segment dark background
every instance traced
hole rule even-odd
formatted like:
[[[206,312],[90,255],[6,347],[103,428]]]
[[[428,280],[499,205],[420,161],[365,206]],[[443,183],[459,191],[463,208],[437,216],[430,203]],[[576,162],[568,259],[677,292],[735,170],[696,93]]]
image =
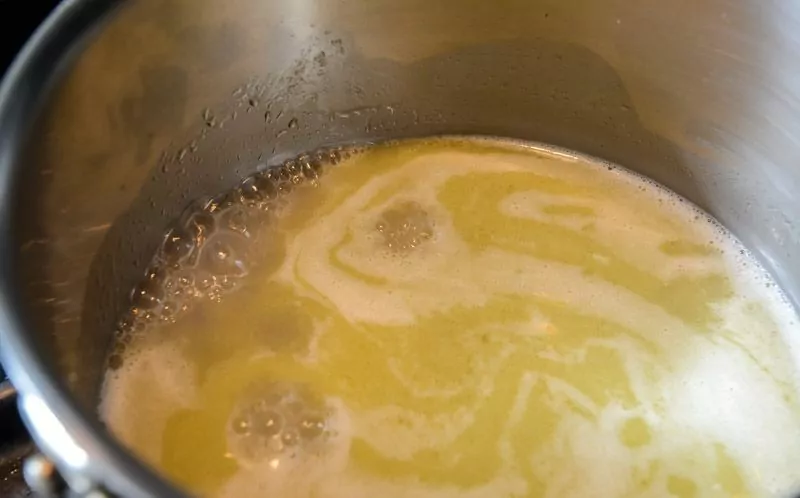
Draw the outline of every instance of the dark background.
[[[13,58],[30,35],[46,16],[59,2],[58,0],[0,0],[0,73],[4,73]]]

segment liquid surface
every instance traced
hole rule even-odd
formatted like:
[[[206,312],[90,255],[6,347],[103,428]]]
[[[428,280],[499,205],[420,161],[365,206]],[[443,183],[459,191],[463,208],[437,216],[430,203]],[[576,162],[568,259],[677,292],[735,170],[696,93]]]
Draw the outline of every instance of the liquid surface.
[[[168,234],[154,270],[136,291],[131,315],[122,320],[118,350],[111,356],[100,411],[111,430],[145,459],[192,492],[211,496],[350,497],[780,497],[800,485],[800,411],[795,370],[797,317],[764,272],[729,234],[685,201],[620,168],[561,151],[492,140],[440,139],[386,144],[342,156],[334,167],[301,158],[281,171],[248,179],[235,194],[209,203]]]

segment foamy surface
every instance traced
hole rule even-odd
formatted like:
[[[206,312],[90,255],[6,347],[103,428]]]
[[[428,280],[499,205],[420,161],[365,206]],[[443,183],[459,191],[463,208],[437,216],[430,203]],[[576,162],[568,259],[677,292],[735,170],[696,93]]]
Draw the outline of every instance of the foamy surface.
[[[800,407],[797,396],[797,315],[764,270],[730,234],[685,200],[626,170],[570,152],[526,144],[480,139],[442,139],[378,145],[326,169],[315,186],[297,185],[278,214],[245,238],[273,259],[259,264],[260,252],[246,251],[242,284],[221,298],[218,292],[176,319],[150,323],[128,341],[121,366],[107,373],[100,411],[111,430],[145,459],[194,492],[217,496],[355,497],[472,497],[783,496],[800,485]]]

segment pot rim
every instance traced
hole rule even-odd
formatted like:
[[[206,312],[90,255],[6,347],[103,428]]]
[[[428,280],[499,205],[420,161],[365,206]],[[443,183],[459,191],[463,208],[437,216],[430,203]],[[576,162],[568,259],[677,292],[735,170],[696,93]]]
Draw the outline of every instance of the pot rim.
[[[38,447],[55,462],[69,484],[90,490],[99,488],[125,496],[184,496],[179,491],[133,455],[108,433],[99,421],[79,408],[76,402],[52,368],[43,362],[41,353],[30,333],[31,326],[21,310],[14,260],[17,250],[11,236],[0,237],[0,358],[9,377],[19,393],[19,410]],[[123,4],[123,0],[63,0],[36,31],[17,56],[0,84],[0,234],[11,234],[15,183],[22,166],[22,152],[33,124],[48,94],[83,47],[81,43],[119,6]]]

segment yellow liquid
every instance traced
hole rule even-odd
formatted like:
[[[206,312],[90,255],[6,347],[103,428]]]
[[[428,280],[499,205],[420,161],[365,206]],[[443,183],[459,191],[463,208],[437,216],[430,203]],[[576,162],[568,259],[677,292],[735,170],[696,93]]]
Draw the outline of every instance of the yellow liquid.
[[[303,186],[291,194],[289,208],[268,226],[269,258],[248,275],[242,288],[218,302],[201,305],[174,323],[152,330],[129,346],[122,368],[108,374],[100,413],[111,429],[136,452],[189,491],[213,496],[350,497],[762,497],[788,492],[800,482],[800,419],[789,329],[796,327],[796,316],[735,240],[682,200],[628,172],[572,154],[506,142],[471,139],[437,139],[374,146],[325,171],[317,187]]]

